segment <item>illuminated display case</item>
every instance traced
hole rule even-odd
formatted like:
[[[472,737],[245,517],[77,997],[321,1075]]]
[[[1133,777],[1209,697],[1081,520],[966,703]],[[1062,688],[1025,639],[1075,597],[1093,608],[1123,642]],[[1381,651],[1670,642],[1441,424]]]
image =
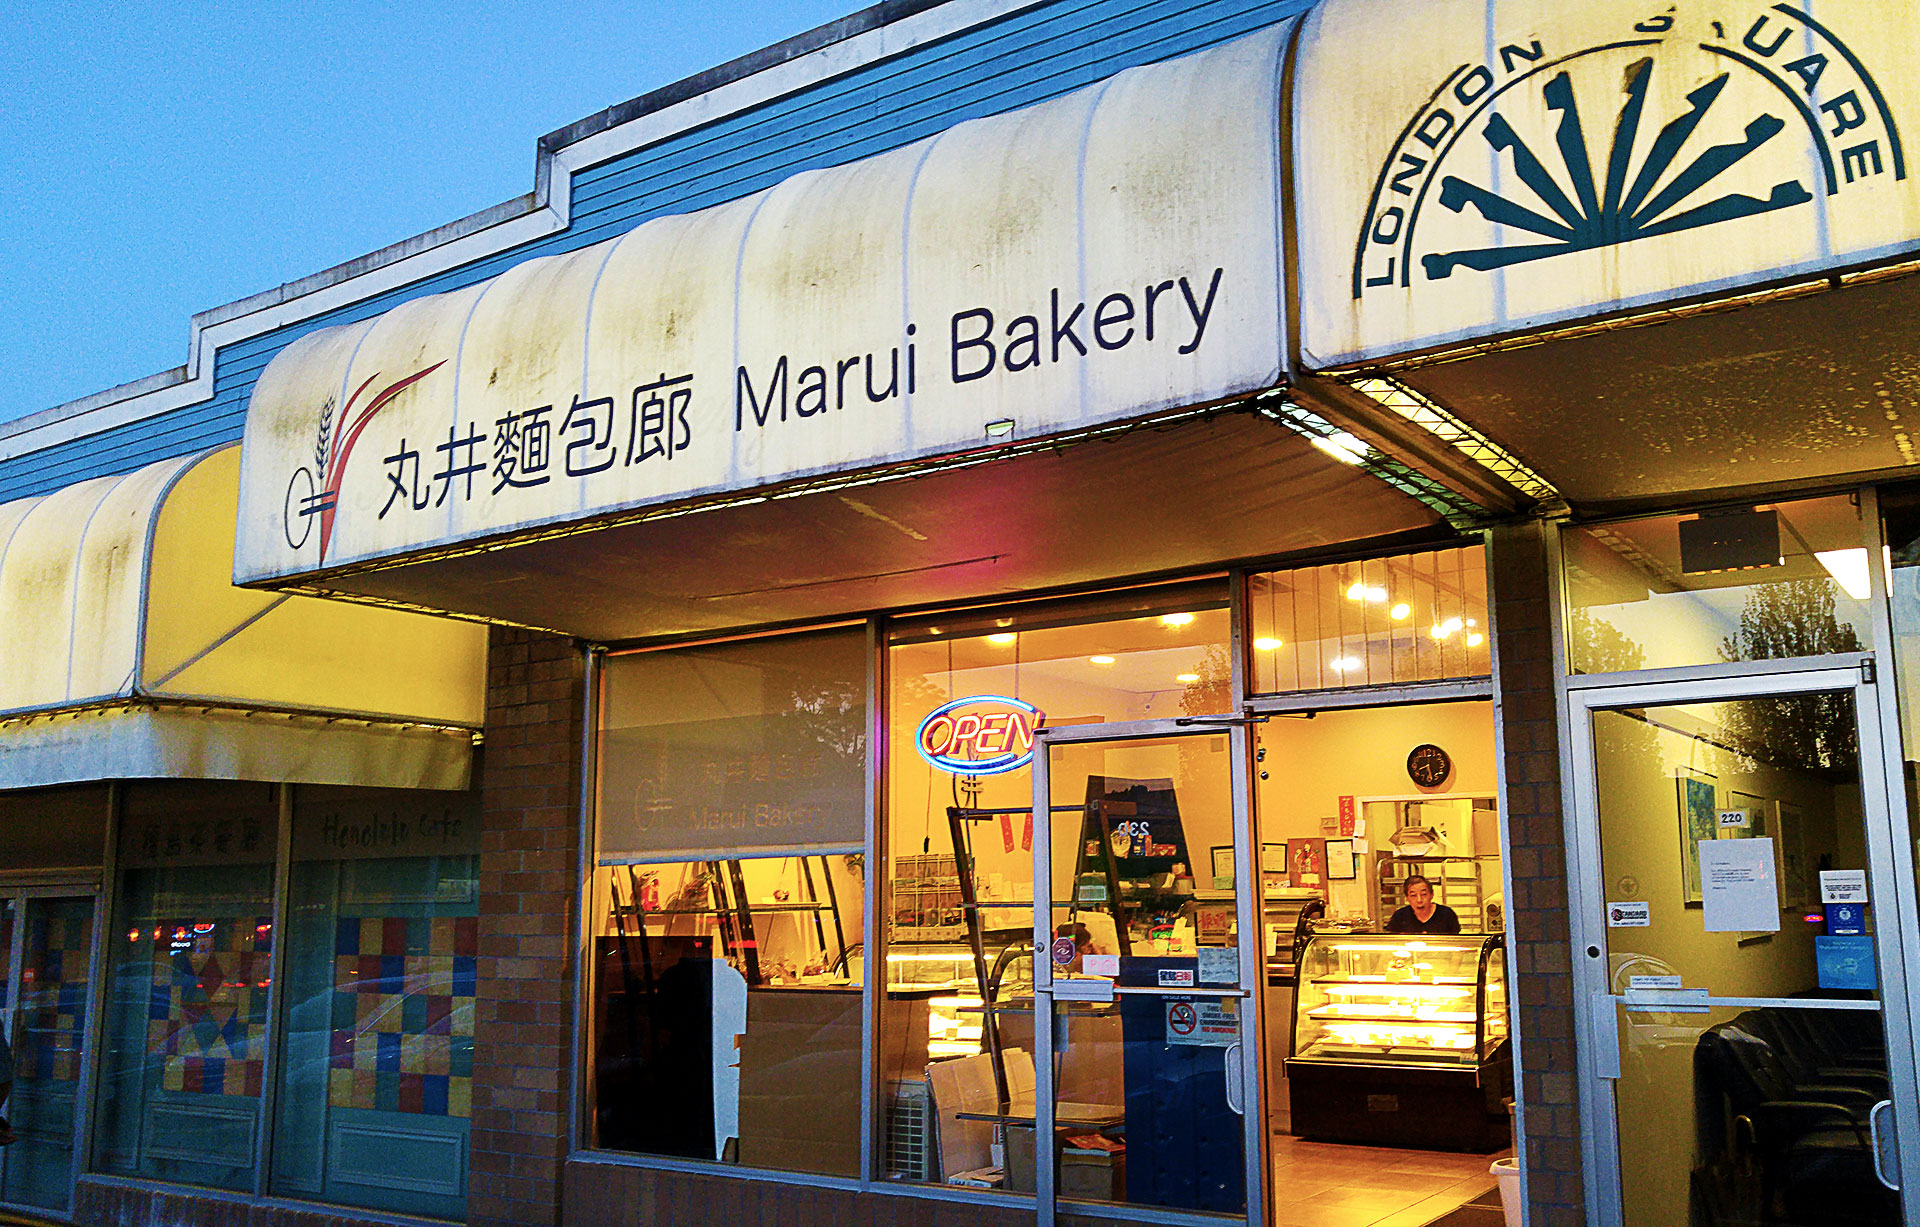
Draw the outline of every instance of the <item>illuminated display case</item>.
[[[1301,953],[1292,1027],[1294,1056],[1287,1061],[1295,1134],[1328,1140],[1477,1151],[1497,1150],[1509,1140],[1506,1107],[1512,1083],[1504,951],[1499,936],[1324,934],[1310,938]]]

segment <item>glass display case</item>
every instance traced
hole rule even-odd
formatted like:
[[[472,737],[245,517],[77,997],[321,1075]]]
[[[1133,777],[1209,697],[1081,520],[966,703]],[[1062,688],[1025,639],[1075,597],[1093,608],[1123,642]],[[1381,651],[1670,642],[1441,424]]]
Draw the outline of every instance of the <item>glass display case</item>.
[[[1507,1144],[1506,1100],[1512,1093],[1504,949],[1499,936],[1347,934],[1315,934],[1301,952],[1292,1028],[1292,1056],[1287,1062],[1296,1135],[1371,1144],[1489,1151]]]

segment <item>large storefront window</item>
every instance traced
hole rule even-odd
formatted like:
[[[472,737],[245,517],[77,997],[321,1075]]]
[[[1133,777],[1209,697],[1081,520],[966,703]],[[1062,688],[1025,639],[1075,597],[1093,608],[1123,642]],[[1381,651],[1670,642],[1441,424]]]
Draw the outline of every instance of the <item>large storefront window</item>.
[[[966,1117],[1001,1094],[1032,1094],[1032,776],[1024,761],[1035,727],[1213,714],[1233,709],[1226,583],[1216,581],[1149,588],[1113,597],[955,613],[894,624],[887,652],[886,966],[879,1027],[884,1176],[892,1180],[935,1183],[1008,1181],[1031,1192],[1031,1165],[993,1157],[993,1129]],[[1190,879],[1211,869],[1193,861],[1232,836],[1229,828],[1187,831],[1185,846],[1155,862],[1155,870]],[[1221,797],[1179,797],[1179,812],[1195,821],[1231,812]],[[1094,908],[1083,919],[1090,932],[1107,915]],[[977,917],[980,954],[975,953],[968,914]],[[1163,764],[1146,773],[1165,785]],[[1001,1177],[967,1177],[994,1168]]]
[[[1562,538],[1567,583],[1569,668],[1578,674],[1823,655],[1870,649],[1868,557],[1855,498],[1838,496],[1704,513],[1660,517],[1567,529]]]
[[[278,811],[271,785],[261,784],[129,787],[119,851],[121,871],[115,905],[96,1129],[99,1171],[243,1190],[253,1189],[274,932],[271,917]]]
[[[868,654],[864,627],[613,656],[602,674],[596,779],[596,865],[583,906],[592,972],[593,1141],[603,1148],[853,1177],[859,1173],[866,822]]]
[[[302,786],[295,793],[287,931],[282,952],[284,1005],[271,1190],[280,1195],[446,1218],[464,1218],[472,1092],[478,941],[478,818],[469,795]]]
[[[1491,672],[1484,548],[1469,546],[1250,575],[1248,579],[1249,676],[1253,693],[1266,694],[1374,685],[1400,685],[1485,676]]]

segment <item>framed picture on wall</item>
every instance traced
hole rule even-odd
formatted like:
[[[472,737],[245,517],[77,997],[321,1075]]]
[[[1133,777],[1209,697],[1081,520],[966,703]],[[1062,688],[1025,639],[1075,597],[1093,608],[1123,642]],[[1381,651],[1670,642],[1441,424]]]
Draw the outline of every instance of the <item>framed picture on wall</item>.
[[[1287,841],[1290,867],[1290,884],[1296,888],[1324,888],[1326,879],[1326,840],[1314,838],[1304,839],[1291,839]]]
[[[1773,830],[1779,857],[1778,877],[1782,909],[1797,911],[1809,906],[1813,898],[1804,845],[1804,818],[1799,805],[1783,800],[1775,800],[1773,804]]]
[[[1715,776],[1682,767],[1676,779],[1684,904],[1688,906],[1701,906],[1703,898],[1698,844],[1700,840],[1717,840],[1719,833],[1715,802],[1716,792]]]
[[[1354,842],[1351,838],[1326,840],[1326,867],[1329,880],[1351,880],[1357,877]]]
[[[1262,873],[1284,874],[1288,872],[1287,846],[1283,843],[1263,843],[1260,847],[1260,868]]]
[[[1736,790],[1729,790],[1729,808],[1744,812],[1747,816],[1745,825],[1729,832],[1733,837],[1750,838],[1764,838],[1771,833],[1766,801],[1761,797]]]
[[[1211,861],[1213,888],[1217,890],[1232,890],[1234,883],[1234,850],[1231,844],[1211,847]]]

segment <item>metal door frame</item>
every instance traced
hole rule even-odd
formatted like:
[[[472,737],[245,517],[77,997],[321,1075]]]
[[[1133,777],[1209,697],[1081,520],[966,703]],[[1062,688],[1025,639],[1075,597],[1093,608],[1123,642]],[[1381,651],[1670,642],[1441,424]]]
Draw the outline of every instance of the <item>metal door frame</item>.
[[[1227,735],[1235,865],[1235,903],[1241,983],[1239,988],[1179,990],[1180,995],[1230,997],[1240,999],[1239,1074],[1247,1222],[1261,1222],[1265,1203],[1266,1133],[1260,1086],[1258,1005],[1265,980],[1257,929],[1258,886],[1252,844],[1248,738],[1247,725],[1257,717],[1221,715],[1079,725],[1038,729],[1032,768],[1034,829],[1033,880],[1034,996],[1036,1227],[1054,1227],[1058,1206],[1050,1140],[1055,1125],[1052,934],[1052,836],[1050,752],[1053,746]],[[1075,1202],[1071,1213],[1081,1217],[1110,1217],[1132,1222],[1177,1224],[1222,1222],[1220,1215],[1132,1205]],[[1132,992],[1166,996],[1161,990],[1118,988],[1116,994]]]
[[[15,906],[14,930],[7,952],[5,1015],[0,1019],[10,1051],[18,1052],[17,1022],[20,1016],[23,981],[27,906],[34,899],[86,899],[92,903],[92,928],[85,985],[86,1019],[77,1038],[81,1046],[76,1084],[72,1145],[72,1177],[74,1184],[85,1171],[82,1146],[90,1116],[93,1019],[101,1004],[94,994],[96,972],[105,948],[105,893],[100,875],[83,874],[70,878],[36,876],[31,884],[0,884],[0,899],[10,900]],[[47,1208],[0,1199],[0,1207],[17,1208],[36,1214],[48,1213]],[[4,1181],[13,1152],[0,1149],[0,1189],[4,1189]],[[72,1189],[66,1213],[72,1212]]]
[[[1911,1144],[1896,1149],[1901,1190],[1913,1190],[1920,1171],[1920,1116],[1907,971],[1916,941],[1913,861],[1903,824],[1896,830],[1895,814],[1904,815],[1904,796],[1896,809],[1889,787],[1887,731],[1873,655],[1861,653],[1852,656],[1667,670],[1640,682],[1623,675],[1567,678],[1569,778],[1574,804],[1569,816],[1569,882],[1580,1117],[1591,1220],[1605,1227],[1621,1227],[1623,1207],[1614,1082],[1620,1072],[1616,1004],[1610,980],[1592,719],[1596,710],[1716,702],[1817,692],[1849,692],[1854,702],[1870,897],[1880,912],[1875,948],[1897,1137]],[[1920,1225],[1920,1198],[1902,1194],[1904,1222]],[[1709,998],[1709,1004],[1754,1005],[1762,999]],[[1780,1003],[1809,1007],[1810,1001],[1781,999]]]

